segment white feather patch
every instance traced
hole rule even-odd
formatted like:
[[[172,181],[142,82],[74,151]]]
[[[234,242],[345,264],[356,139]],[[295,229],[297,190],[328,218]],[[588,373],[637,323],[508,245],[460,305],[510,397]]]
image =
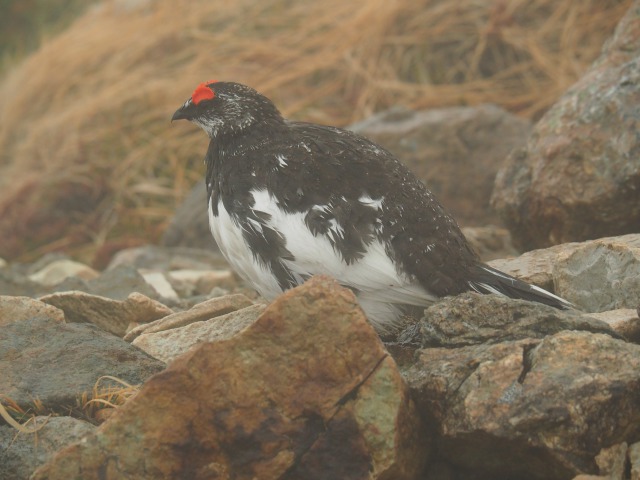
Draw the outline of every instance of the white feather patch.
[[[542,294],[555,299],[556,300],[560,302],[566,306],[570,308],[575,308],[575,307],[572,303],[541,288],[535,285],[530,285],[532,289]]]
[[[398,273],[395,265],[386,253],[384,246],[379,240],[372,241],[363,258],[351,264],[344,262],[340,254],[335,250],[327,236],[321,235],[314,236],[304,222],[306,212],[286,213],[277,204],[276,200],[265,190],[251,190],[255,203],[253,209],[270,215],[268,226],[280,232],[286,240],[286,247],[293,255],[295,259],[282,262],[300,279],[317,274],[325,274],[336,278],[342,285],[354,288],[361,305],[372,324],[381,330],[386,330],[399,320],[400,310],[389,303],[408,304],[418,306],[427,306],[437,299],[416,282],[412,282],[407,276]],[[335,222],[330,229],[330,235],[341,235],[344,229]],[[315,206],[317,210],[327,211],[327,206]]]
[[[210,229],[222,254],[236,272],[247,282],[251,285],[263,296],[268,299],[273,299],[282,292],[275,277],[268,268],[256,260],[243,236],[243,230],[229,215],[221,201],[218,205],[218,215],[214,217],[210,198],[208,208]],[[259,226],[261,231],[263,226],[255,222]]]
[[[369,195],[365,194],[364,194],[357,200],[364,205],[370,206],[378,210],[382,207],[382,204],[384,200],[384,197],[383,197],[376,199],[372,199]]]
[[[311,275],[324,274],[334,277],[343,285],[354,289],[361,306],[374,327],[380,331],[389,331],[399,320],[402,312],[395,304],[406,304],[424,308],[437,299],[416,282],[412,282],[406,275],[399,274],[393,262],[387,255],[383,244],[377,240],[371,243],[362,259],[348,265],[335,249],[327,236],[323,235],[314,236],[304,222],[306,212],[286,213],[279,206],[274,198],[265,190],[252,190],[255,203],[252,210],[269,214],[270,218],[265,225],[283,234],[286,242],[286,247],[296,260],[283,260],[299,284]],[[210,199],[209,208],[209,222],[212,233],[223,255],[238,274],[264,297],[271,300],[283,292],[269,268],[256,259],[244,238],[241,226],[231,218],[220,200],[218,207],[218,215],[214,216]],[[342,235],[343,229],[334,219],[329,235]],[[252,225],[257,232],[262,232],[262,225],[253,220]],[[319,205],[312,208],[329,213],[329,207]]]
[[[277,157],[276,158],[280,167],[283,168],[287,166],[288,165],[287,160],[287,159],[284,155],[280,154],[279,154],[275,156]]]

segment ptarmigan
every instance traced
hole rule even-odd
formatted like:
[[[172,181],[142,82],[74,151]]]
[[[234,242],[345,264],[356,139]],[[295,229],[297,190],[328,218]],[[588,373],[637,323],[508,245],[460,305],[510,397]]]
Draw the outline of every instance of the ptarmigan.
[[[211,139],[205,159],[210,229],[222,253],[237,273],[267,299],[272,299],[285,290],[300,284],[315,274],[328,274],[353,291],[372,325],[381,333],[393,331],[404,316],[418,314],[438,298],[471,290],[536,301],[559,308],[571,308],[570,303],[538,287],[533,286],[483,264],[472,250],[456,222],[418,179],[388,151],[363,137],[339,128],[285,120],[270,100],[249,87],[238,83],[210,81],[200,84],[189,99],[174,113],[172,120],[186,119],[201,127]]]

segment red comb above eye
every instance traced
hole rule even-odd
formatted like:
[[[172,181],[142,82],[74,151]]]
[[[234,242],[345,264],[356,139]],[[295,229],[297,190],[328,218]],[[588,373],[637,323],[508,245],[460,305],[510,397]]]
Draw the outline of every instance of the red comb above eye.
[[[215,94],[211,88],[207,85],[217,82],[214,80],[209,81],[201,83],[196,88],[193,93],[191,98],[193,103],[197,105],[203,100],[212,99],[214,98]]]

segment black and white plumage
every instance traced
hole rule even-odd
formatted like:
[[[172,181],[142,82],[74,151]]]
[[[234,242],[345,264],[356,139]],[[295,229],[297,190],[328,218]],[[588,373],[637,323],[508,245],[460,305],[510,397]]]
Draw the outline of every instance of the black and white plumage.
[[[220,250],[238,274],[268,300],[316,274],[327,274],[353,290],[370,321],[379,332],[389,332],[397,326],[404,315],[419,312],[438,298],[471,290],[531,300],[561,308],[570,308],[572,304],[538,287],[532,286],[481,263],[470,247],[456,222],[417,178],[385,149],[354,133],[338,128],[285,120],[271,101],[251,88],[235,82],[203,82],[171,119],[187,119],[204,129],[211,140],[205,157],[210,227]]]

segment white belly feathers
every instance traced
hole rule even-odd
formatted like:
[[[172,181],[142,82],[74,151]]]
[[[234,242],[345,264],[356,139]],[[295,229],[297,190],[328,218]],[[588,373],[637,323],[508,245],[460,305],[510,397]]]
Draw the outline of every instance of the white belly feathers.
[[[271,215],[266,225],[282,234],[286,241],[286,248],[293,256],[295,260],[284,260],[283,264],[290,269],[299,284],[312,275],[325,274],[334,277],[344,286],[353,288],[362,307],[372,324],[380,331],[387,331],[397,322],[401,313],[394,303],[421,306],[427,306],[436,299],[421,286],[398,272],[395,265],[386,252],[383,244],[378,240],[371,241],[363,258],[350,264],[346,263],[332,245],[327,235],[313,235],[303,220],[307,212],[286,213],[279,206],[274,198],[265,190],[252,190],[255,203],[252,209]],[[270,300],[282,292],[277,280],[268,267],[257,261],[243,236],[243,231],[239,223],[233,220],[220,201],[218,205],[218,216],[213,216],[210,199],[209,210],[209,220],[212,233],[223,255],[240,276],[257,290],[261,295]],[[340,225],[333,225],[331,234],[339,234]]]

